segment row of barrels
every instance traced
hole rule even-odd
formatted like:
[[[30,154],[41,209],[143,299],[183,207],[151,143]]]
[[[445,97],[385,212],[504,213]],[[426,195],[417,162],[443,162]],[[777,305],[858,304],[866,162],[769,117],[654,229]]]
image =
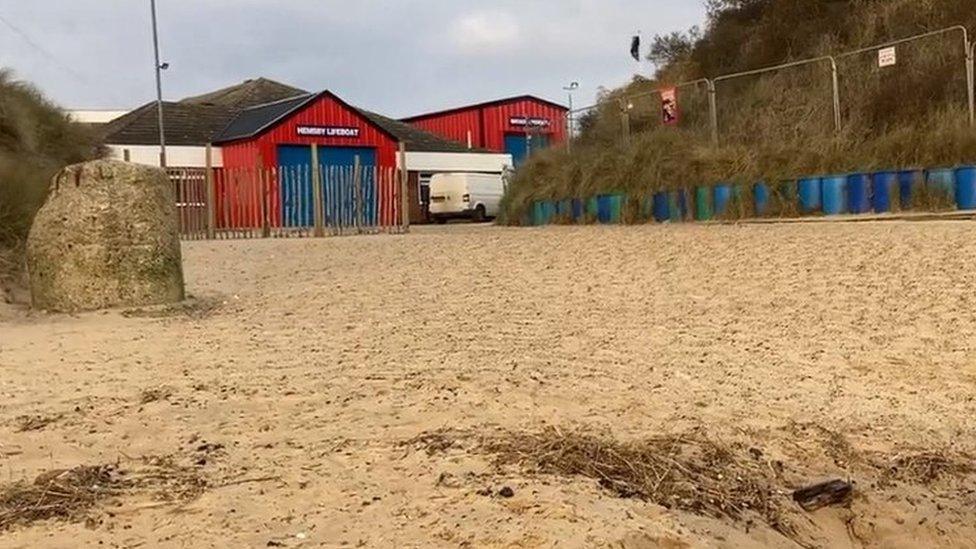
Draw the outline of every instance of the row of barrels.
[[[717,218],[780,217],[796,215],[828,215],[882,213],[907,210],[976,210],[976,165],[954,168],[897,170],[803,178],[771,184],[762,181],[754,185],[726,184],[656,192],[650,195],[636,198],[622,193],[608,193],[585,199],[537,200],[523,218],[523,224],[536,226],[557,223],[595,222],[605,224],[638,221],[674,222],[691,220],[706,221]]]

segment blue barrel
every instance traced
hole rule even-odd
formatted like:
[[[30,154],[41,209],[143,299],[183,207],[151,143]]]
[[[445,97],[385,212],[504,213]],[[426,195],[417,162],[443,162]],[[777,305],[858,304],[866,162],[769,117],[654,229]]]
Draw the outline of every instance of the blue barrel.
[[[578,222],[584,219],[585,213],[585,209],[583,200],[579,199],[572,199],[572,218],[574,222]]]
[[[719,184],[714,187],[714,213],[716,217],[726,214],[732,198],[732,189],[731,185],[725,184]]]
[[[898,176],[897,172],[891,171],[876,172],[872,176],[873,181],[872,206],[873,210],[877,213],[886,213],[892,211],[892,197],[898,187]]]
[[[801,213],[809,214],[820,211],[822,206],[822,178],[803,178],[798,181],[798,193],[800,209]]]
[[[770,200],[770,187],[764,182],[759,182],[754,187],[754,203],[755,215],[758,217],[764,216],[768,212]]]
[[[872,187],[870,174],[861,173],[848,175],[847,186],[848,212],[855,214],[869,213],[872,207],[871,200]]]
[[[611,222],[611,205],[610,201],[611,199],[609,195],[599,195],[597,198],[597,221],[602,224],[607,224]]]
[[[556,202],[556,213],[560,218],[565,219],[570,219],[572,216],[572,201],[568,199],[564,199]]]
[[[955,192],[955,170],[946,168],[929,169],[925,173],[925,178],[928,189],[931,193],[946,197],[950,197],[954,198]]]
[[[653,216],[655,220],[660,223],[667,221],[670,217],[670,210],[668,200],[668,196],[666,192],[658,192],[653,195]]]
[[[956,192],[955,192],[957,207],[962,210],[971,210],[976,209],[976,166],[966,166],[956,169]]]
[[[847,186],[848,180],[847,176],[832,176],[821,179],[822,195],[822,204],[823,212],[828,215],[835,215],[847,212]]]
[[[906,210],[911,209],[914,187],[920,179],[920,174],[919,170],[902,170],[898,172],[899,196],[901,209]]]

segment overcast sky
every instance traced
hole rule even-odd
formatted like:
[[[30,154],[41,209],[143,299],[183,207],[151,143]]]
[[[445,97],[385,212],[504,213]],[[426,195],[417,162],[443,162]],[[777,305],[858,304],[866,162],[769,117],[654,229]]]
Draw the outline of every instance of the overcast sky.
[[[158,0],[163,59],[172,65],[164,76],[164,97],[171,100],[216,89],[261,75],[313,91],[329,89],[353,104],[394,116],[404,116],[527,92],[565,103],[564,84],[580,81],[577,105],[591,103],[599,86],[613,87],[626,81],[637,71],[651,72],[647,62],[639,67],[628,56],[630,36],[639,29],[647,41],[653,34],[685,29],[703,21],[705,8],[694,0]],[[132,108],[155,98],[148,0],[0,0],[0,65],[37,84],[48,96],[68,108]]]

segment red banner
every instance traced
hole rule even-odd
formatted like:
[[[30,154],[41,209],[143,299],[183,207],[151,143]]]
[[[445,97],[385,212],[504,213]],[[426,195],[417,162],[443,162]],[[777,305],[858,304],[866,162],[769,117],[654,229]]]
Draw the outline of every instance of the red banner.
[[[661,110],[662,112],[662,123],[666,126],[677,126],[680,119],[680,112],[677,94],[677,89],[672,87],[660,90],[662,102]]]

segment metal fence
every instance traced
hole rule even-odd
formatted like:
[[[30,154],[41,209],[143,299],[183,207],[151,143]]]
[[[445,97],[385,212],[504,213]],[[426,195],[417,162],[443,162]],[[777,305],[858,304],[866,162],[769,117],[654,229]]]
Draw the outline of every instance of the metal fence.
[[[283,166],[268,168],[223,169],[169,169],[168,173],[174,188],[181,237],[190,240],[240,238],[270,238],[387,233],[401,233],[408,230],[409,214],[405,207],[406,181],[401,170],[391,167],[357,165],[351,166]]]
[[[727,126],[725,122],[737,113],[747,113],[757,120],[774,116],[782,126],[809,124],[839,133],[848,124],[869,124],[879,128],[891,121],[885,119],[891,113],[919,112],[933,104],[960,105],[967,114],[970,125],[976,125],[976,44],[971,42],[968,31],[963,25],[936,30],[843,53],[793,61],[777,65],[676,84],[681,91],[682,126],[696,128],[708,134],[713,143],[719,144]],[[569,114],[570,120],[579,120],[596,109],[619,108],[619,129],[624,139],[634,130],[660,126],[660,89],[617,97],[616,105],[602,104],[576,109]],[[765,104],[752,104],[744,92],[765,85],[776,89],[765,95]],[[904,101],[905,94],[898,91],[912,88],[916,93],[912,95],[925,95],[927,103],[919,106]],[[805,98],[813,97],[816,100],[802,105],[794,99],[802,89]],[[929,89],[931,94],[916,94],[918,89]],[[750,132],[748,127],[737,127],[736,131]],[[882,56],[890,61],[885,67],[880,61]]]

